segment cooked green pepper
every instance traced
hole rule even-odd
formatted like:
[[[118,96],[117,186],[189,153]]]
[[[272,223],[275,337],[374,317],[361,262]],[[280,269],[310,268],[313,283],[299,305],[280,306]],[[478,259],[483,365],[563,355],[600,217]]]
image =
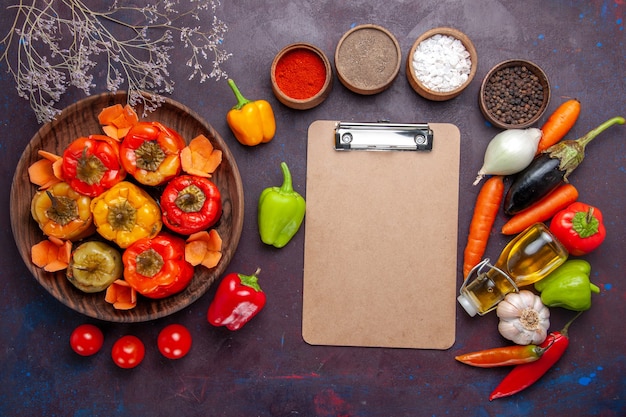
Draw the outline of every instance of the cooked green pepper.
[[[283,173],[284,179],[283,183],[281,187],[267,187],[260,195],[258,207],[258,223],[261,240],[265,243],[280,248],[286,245],[297,232],[299,230],[305,214],[306,204],[304,198],[293,189],[291,174],[286,163],[281,161],[281,168]]]
[[[590,281],[589,277],[591,270],[591,266],[587,261],[580,259],[573,259],[567,261],[547,276],[535,284],[535,289],[541,293],[542,302],[549,307],[560,307],[575,311],[581,311],[588,310],[591,306],[591,293],[599,293],[599,288]]]

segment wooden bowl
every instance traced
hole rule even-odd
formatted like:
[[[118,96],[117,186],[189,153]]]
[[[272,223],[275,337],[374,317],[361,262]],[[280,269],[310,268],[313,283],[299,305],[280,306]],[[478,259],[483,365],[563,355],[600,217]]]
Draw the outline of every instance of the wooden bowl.
[[[356,93],[364,95],[371,95],[379,93],[387,89],[395,79],[400,69],[402,55],[398,41],[389,31],[382,27],[370,24],[364,24],[353,28],[344,34],[338,43],[335,53],[335,65],[338,78],[345,87]]]
[[[520,59],[513,59],[499,63],[490,70],[484,78],[482,82],[479,94],[479,106],[482,113],[487,120],[493,125],[502,129],[521,129],[526,128],[536,123],[542,116],[545,112],[550,102],[551,92],[550,84],[547,76],[543,70],[537,65],[531,61]],[[537,109],[533,116],[523,121],[512,123],[505,120],[495,112],[493,107],[489,105],[486,95],[487,86],[498,72],[505,69],[515,68],[516,67],[525,68],[537,78],[542,90],[542,97],[535,97],[531,92],[515,93],[515,97],[524,100],[524,97],[531,100],[537,100],[541,102],[536,105]]]
[[[243,225],[244,207],[242,183],[236,163],[229,149],[218,133],[196,113],[178,102],[168,99],[158,108],[142,119],[143,107],[134,108],[142,120],[158,121],[176,130],[188,141],[201,133],[210,139],[215,148],[223,151],[223,160],[211,179],[220,189],[223,206],[223,213],[220,220],[214,227],[223,239],[222,257],[216,268],[208,269],[200,266],[196,267],[194,276],[189,286],[182,292],[164,299],[154,300],[138,296],[137,307],[126,311],[116,309],[104,300],[104,293],[87,294],[77,289],[66,279],[65,270],[53,273],[47,272],[31,263],[31,247],[45,238],[30,212],[31,200],[38,188],[29,182],[28,167],[40,158],[36,152],[41,149],[61,155],[65,147],[76,138],[102,132],[96,115],[105,107],[126,102],[128,96],[124,93],[109,93],[89,97],[74,104],[63,110],[56,120],[41,127],[27,145],[17,165],[12,184],[10,200],[11,226],[17,246],[23,260],[38,282],[51,294],[65,305],[87,316],[110,322],[142,322],[166,316],[180,310],[194,302],[206,292],[210,286],[226,269],[238,245]]]
[[[328,96],[332,88],[333,73],[330,62],[324,52],[315,46],[307,43],[296,43],[284,47],[275,57],[272,63],[270,74],[273,93],[281,103],[291,108],[299,110],[306,110],[314,107],[322,103]],[[276,69],[279,63],[286,55],[301,50],[308,51],[316,55],[323,64],[325,71],[325,80],[319,91],[310,97],[302,98],[294,98],[285,93],[279,86],[280,82],[277,80]],[[299,77],[299,73],[294,76]]]
[[[406,60],[406,74],[410,85],[420,96],[433,101],[445,101],[458,96],[471,82],[476,74],[478,63],[478,56],[475,48],[468,36],[456,29],[447,27],[440,27],[429,30],[418,37],[412,46]],[[446,91],[437,91],[426,86],[423,81],[418,78],[413,67],[413,57],[420,43],[436,35],[440,35],[449,36],[459,40],[470,55],[471,66],[469,75],[465,82],[456,88]]]

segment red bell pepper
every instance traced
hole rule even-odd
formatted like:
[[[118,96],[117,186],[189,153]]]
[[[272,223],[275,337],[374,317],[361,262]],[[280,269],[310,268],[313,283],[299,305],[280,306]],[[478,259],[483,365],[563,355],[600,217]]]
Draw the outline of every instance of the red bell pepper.
[[[569,253],[575,256],[580,256],[589,253],[597,248],[604,240],[606,236],[606,232],[601,211],[597,208],[581,202],[575,202],[556,214],[551,221],[550,226],[551,231],[567,249]]]
[[[569,345],[568,329],[571,324],[580,314],[580,313],[567,323],[561,331],[551,332],[539,347],[545,350],[539,359],[535,361],[515,366],[490,395],[489,400],[492,400],[513,395],[529,387],[537,381],[550,369],[554,366],[563,355]]]
[[[171,180],[165,188],[160,199],[163,223],[172,231],[185,235],[189,235],[206,229],[214,225],[219,219],[222,212],[221,196],[218,187],[207,178],[189,175],[181,175]]]
[[[185,241],[181,238],[165,233],[161,233],[153,238],[142,238],[127,247],[122,257],[124,268],[124,277],[126,282],[139,293],[149,298],[160,299],[183,291],[190,283],[194,274],[194,267],[185,260]]]
[[[74,191],[90,197],[98,196],[125,178],[126,172],[119,162],[119,146],[117,142],[105,135],[91,135],[87,137],[81,137],[70,143],[64,151],[62,165],[62,176]]]
[[[207,315],[208,322],[215,326],[224,326],[233,331],[239,329],[261,311],[266,302],[266,296],[259,286],[257,276],[260,272],[259,268],[255,273],[249,276],[241,274],[233,273],[226,275],[221,282],[218,288],[214,299],[210,304]]]
[[[163,184],[180,173],[181,169],[180,152],[185,146],[185,141],[176,131],[158,122],[139,122],[132,127],[125,137],[120,148],[120,160],[126,171],[142,184],[151,186],[155,186]]]

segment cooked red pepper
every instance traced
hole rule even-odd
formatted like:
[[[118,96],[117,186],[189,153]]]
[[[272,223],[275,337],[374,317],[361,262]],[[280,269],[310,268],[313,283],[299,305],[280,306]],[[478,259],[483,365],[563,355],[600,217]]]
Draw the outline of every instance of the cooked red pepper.
[[[192,280],[195,268],[185,260],[185,241],[181,238],[165,233],[161,233],[153,238],[143,238],[130,245],[124,252],[122,259],[124,266],[124,280],[139,293],[149,298],[160,299],[180,292],[186,288]]]
[[[471,366],[487,368],[505,366],[517,365],[537,361],[543,354],[547,348],[542,347],[535,345],[513,345],[509,346],[494,348],[463,354],[455,357],[456,360]]]
[[[207,316],[208,322],[215,326],[224,326],[233,331],[239,329],[261,311],[266,302],[266,296],[259,286],[257,276],[260,272],[259,268],[254,274],[249,276],[241,274],[233,273],[226,275],[221,282],[218,288],[214,299],[211,303],[208,310]]]
[[[207,178],[189,175],[181,175],[171,180],[165,188],[160,199],[163,223],[171,230],[180,234],[189,235],[208,228],[215,224],[219,219],[222,212],[221,196],[218,187]]]
[[[546,339],[539,347],[546,349],[543,355],[536,361],[524,364],[518,365],[507,375],[490,395],[489,400],[510,396],[515,394],[529,387],[542,377],[564,354],[569,344],[568,329],[572,322],[580,313],[568,322],[561,331],[551,332]]]
[[[185,146],[185,141],[176,131],[158,122],[139,122],[132,127],[123,140],[120,150],[120,156],[121,162],[125,169],[130,174],[139,182],[146,185],[155,186],[163,184],[180,173],[181,165],[179,154]]]
[[[120,163],[119,154],[119,145],[112,139],[103,135],[91,135],[87,137],[80,137],[69,144],[63,153],[62,170],[62,175],[65,181],[78,193],[92,197],[98,196],[125,178],[126,172]]]
[[[550,225],[550,229],[553,233],[563,244],[570,254],[577,256],[585,255],[596,249],[604,240],[606,236],[606,232],[601,211],[597,208],[581,202],[575,202],[556,214],[551,221]]]

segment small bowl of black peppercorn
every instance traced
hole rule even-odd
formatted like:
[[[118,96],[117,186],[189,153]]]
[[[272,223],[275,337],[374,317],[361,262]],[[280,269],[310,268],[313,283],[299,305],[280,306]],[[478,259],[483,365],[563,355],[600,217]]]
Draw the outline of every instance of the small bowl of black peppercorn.
[[[481,111],[486,119],[494,126],[504,129],[522,129],[534,125],[546,111],[550,100],[550,85],[546,74],[539,66],[528,60],[515,59],[502,62],[493,67],[486,75],[481,85],[479,96],[479,103]]]

